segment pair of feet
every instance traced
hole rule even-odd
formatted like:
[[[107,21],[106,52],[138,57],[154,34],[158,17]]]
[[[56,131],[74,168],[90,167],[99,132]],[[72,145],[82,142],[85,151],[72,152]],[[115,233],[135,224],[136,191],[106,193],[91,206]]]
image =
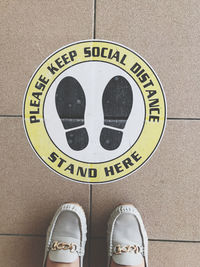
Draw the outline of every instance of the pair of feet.
[[[80,205],[73,203],[68,203],[63,205],[57,210],[49,227],[47,233],[44,262],[43,267],[82,267],[85,250],[87,227],[85,214]],[[121,205],[114,209],[114,210],[110,216],[108,223],[107,233],[108,251],[108,267],[118,267],[122,266],[133,267],[148,267],[148,241],[146,232],[140,214],[133,205],[129,204],[124,205]]]

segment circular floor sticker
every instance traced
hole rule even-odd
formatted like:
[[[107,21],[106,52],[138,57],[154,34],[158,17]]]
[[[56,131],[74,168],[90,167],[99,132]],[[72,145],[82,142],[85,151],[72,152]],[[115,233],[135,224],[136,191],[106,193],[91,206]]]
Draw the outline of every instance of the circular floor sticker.
[[[41,64],[32,77],[27,88],[24,100],[23,113],[25,131],[32,147],[43,162],[58,174],[75,181],[89,183],[103,183],[113,181],[124,177],[134,172],[148,160],[159,144],[165,127],[166,115],[166,103],[164,93],[160,82],[154,71],[144,59],[133,51],[122,45],[108,41],[96,40],[89,40],[74,43],[62,48],[51,55]]]

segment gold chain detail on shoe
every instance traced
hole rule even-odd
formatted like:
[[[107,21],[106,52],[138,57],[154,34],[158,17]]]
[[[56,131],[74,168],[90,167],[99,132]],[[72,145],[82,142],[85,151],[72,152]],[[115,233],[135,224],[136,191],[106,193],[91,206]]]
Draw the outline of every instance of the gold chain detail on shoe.
[[[139,246],[135,245],[127,245],[122,247],[121,245],[117,245],[116,247],[115,245],[114,252],[112,252],[116,255],[119,255],[123,253],[134,252],[136,254],[142,252],[139,250],[141,250]]]
[[[68,244],[68,243],[56,241],[54,241],[51,247],[52,252],[53,251],[60,250],[70,250],[70,252],[75,252],[77,249],[77,245],[73,243]]]

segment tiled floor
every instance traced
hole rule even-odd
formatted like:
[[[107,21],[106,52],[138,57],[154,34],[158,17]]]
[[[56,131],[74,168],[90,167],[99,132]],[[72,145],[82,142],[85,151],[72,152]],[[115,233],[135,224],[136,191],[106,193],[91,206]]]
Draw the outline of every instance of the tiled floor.
[[[34,1],[18,0],[8,0],[0,2],[1,45],[1,60],[0,69],[1,73],[0,138],[1,167],[0,208],[1,213],[0,220],[0,267],[27,266],[41,267],[46,228],[57,207],[63,202],[72,201],[78,202],[85,208],[90,226],[88,248],[88,257],[85,261],[86,267],[105,267],[106,257],[106,222],[109,214],[116,205],[123,202],[131,202],[137,207],[143,216],[149,237],[149,265],[156,267],[198,267],[200,260],[200,187],[199,170],[200,112],[199,105],[200,51],[199,18],[200,2],[196,0],[190,1],[169,1],[99,0],[73,0],[39,0]],[[94,186],[84,185],[65,180],[52,172],[39,160],[30,147],[24,133],[21,116],[22,102],[27,82],[37,66],[52,52],[64,45],[77,40],[95,38],[117,41],[128,46],[139,53],[153,66],[162,82],[166,93],[168,105],[168,122],[164,137],[157,151],[147,164],[133,175],[116,183]]]

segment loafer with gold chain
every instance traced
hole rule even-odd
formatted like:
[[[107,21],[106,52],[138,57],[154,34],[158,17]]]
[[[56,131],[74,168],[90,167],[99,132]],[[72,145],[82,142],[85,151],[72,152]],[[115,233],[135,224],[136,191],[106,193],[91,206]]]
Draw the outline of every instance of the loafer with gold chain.
[[[76,261],[79,256],[80,260],[80,267],[84,266],[83,265],[83,259],[85,252],[86,235],[87,231],[86,219],[85,214],[81,206],[77,204],[73,203],[66,203],[61,206],[56,212],[52,220],[47,232],[46,242],[45,249],[45,255],[43,265],[43,267],[46,267],[46,263],[48,256],[51,261],[55,262],[66,263],[70,263]]]
[[[148,267],[148,240],[146,231],[141,217],[138,211],[133,205],[129,204],[124,204],[126,205],[121,205],[116,208],[112,213],[108,222],[108,230],[107,234],[108,240],[108,267],[110,267],[111,259],[117,264],[122,265],[137,266],[143,263],[145,267]]]

